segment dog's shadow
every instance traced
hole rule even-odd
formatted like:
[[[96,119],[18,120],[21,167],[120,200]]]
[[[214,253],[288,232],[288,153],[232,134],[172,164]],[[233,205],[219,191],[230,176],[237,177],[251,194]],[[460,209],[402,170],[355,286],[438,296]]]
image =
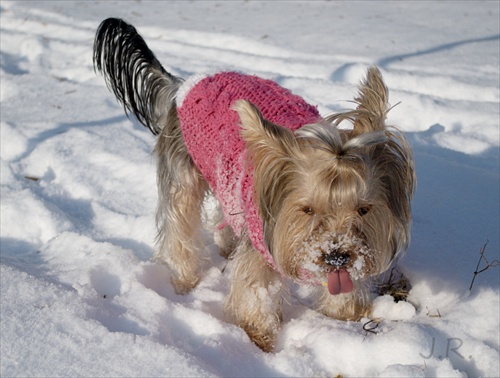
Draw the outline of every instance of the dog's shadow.
[[[499,236],[498,232],[499,184],[498,180],[499,164],[499,149],[491,147],[478,154],[467,154],[442,147],[439,143],[440,137],[446,130],[443,126],[437,124],[422,132],[406,133],[413,147],[418,181],[413,207],[412,241],[409,248],[402,260],[404,265],[423,280],[440,281],[435,285],[429,285],[439,291],[447,290],[460,294],[468,288],[478,261],[480,248],[489,240],[488,248],[492,251],[498,250]],[[480,286],[498,287],[499,283],[498,271],[492,269],[482,273]]]

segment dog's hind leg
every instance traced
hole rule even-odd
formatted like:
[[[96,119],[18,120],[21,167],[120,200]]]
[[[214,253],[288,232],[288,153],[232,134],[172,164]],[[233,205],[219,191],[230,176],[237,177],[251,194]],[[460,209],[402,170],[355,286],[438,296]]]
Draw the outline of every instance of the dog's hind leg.
[[[228,259],[230,258],[235,250],[238,243],[239,238],[235,234],[232,228],[224,222],[222,210],[219,207],[216,211],[216,215],[212,227],[214,231],[214,240],[215,244],[219,247],[220,255]]]
[[[170,269],[172,276],[171,280],[178,294],[185,294],[195,287],[199,280],[199,270],[203,257],[202,244],[200,238],[202,224],[201,217],[203,203],[208,186],[189,155],[183,141],[175,108],[174,106],[167,116],[155,149],[158,167],[157,174],[159,197],[157,213],[158,236],[157,251],[155,255],[156,260],[167,265]]]
[[[200,251],[199,232],[201,225],[201,208],[208,186],[191,159],[182,138],[175,101],[177,91],[184,81],[166,71],[133,26],[120,19],[110,18],[103,21],[96,32],[93,57],[95,68],[102,73],[109,87],[124,106],[127,113],[131,113],[158,138],[155,150],[158,166],[157,175],[159,194],[159,204],[157,213],[158,239],[157,260],[168,265],[172,272],[172,280],[177,292],[184,293],[193,288],[198,281],[198,268],[200,264]]]

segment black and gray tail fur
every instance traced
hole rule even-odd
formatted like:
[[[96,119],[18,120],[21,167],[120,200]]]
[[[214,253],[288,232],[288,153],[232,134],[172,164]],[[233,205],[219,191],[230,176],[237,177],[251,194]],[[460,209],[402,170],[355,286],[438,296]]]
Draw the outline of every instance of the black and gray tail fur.
[[[158,203],[157,216],[158,237],[157,242],[158,246],[155,256],[161,262],[169,262],[170,251],[180,251],[178,256],[187,261],[196,258],[192,252],[196,250],[196,235],[186,234],[185,230],[197,230],[197,225],[201,223],[200,210],[208,186],[198,171],[189,155],[182,136],[175,99],[178,89],[184,81],[172,75],[165,70],[134,27],[119,19],[109,18],[102,22],[96,33],[93,55],[95,69],[102,73],[108,86],[123,105],[127,114],[133,113],[142,124],[150,129],[152,133],[158,136],[154,151],[157,162]],[[181,273],[173,271],[173,280]]]
[[[97,31],[94,42],[93,55],[94,68],[102,73],[108,86],[123,105],[127,114],[133,113],[141,124],[149,128],[154,135],[158,135],[161,131],[163,126],[162,118],[166,116],[173,105],[176,93],[183,80],[168,73],[163,67],[154,54],[148,47],[146,43],[133,26],[120,19],[108,18],[102,22]]]

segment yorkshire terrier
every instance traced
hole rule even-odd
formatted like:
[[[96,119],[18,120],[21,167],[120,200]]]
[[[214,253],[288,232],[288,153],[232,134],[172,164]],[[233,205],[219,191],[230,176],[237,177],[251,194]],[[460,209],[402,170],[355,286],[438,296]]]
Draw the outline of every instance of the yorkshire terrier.
[[[127,114],[131,113],[158,138],[155,148],[159,197],[157,216],[158,244],[154,259],[169,266],[172,283],[177,293],[184,294],[193,289],[200,280],[203,257],[203,244],[200,237],[204,201],[209,194],[215,197],[220,208],[220,222],[214,239],[224,255],[231,259],[231,288],[225,307],[258,347],[267,352],[273,349],[281,318],[281,308],[288,280],[312,287],[316,310],[336,319],[357,320],[369,314],[371,307],[369,284],[372,278],[387,270],[398,254],[406,249],[410,239],[411,205],[415,184],[413,156],[407,139],[396,128],[386,126],[385,119],[389,109],[387,88],[378,69],[370,68],[359,89],[355,110],[321,117],[317,108],[272,81],[234,72],[225,72],[183,80],[166,71],[134,27],[119,19],[110,18],[102,22],[96,33],[93,54],[95,68],[102,73],[108,86],[123,105]]]

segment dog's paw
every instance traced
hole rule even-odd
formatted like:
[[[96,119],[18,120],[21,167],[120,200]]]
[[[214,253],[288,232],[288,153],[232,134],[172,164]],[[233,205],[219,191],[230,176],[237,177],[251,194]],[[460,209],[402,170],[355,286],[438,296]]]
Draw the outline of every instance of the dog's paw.
[[[189,281],[182,279],[177,279],[173,278],[172,277],[171,282],[177,295],[185,295],[187,294],[198,284],[199,280],[197,279],[193,281]]]
[[[263,351],[268,353],[273,351],[276,337],[276,332],[263,332],[259,330],[254,327],[244,327],[243,328],[253,343],[254,343]]]

